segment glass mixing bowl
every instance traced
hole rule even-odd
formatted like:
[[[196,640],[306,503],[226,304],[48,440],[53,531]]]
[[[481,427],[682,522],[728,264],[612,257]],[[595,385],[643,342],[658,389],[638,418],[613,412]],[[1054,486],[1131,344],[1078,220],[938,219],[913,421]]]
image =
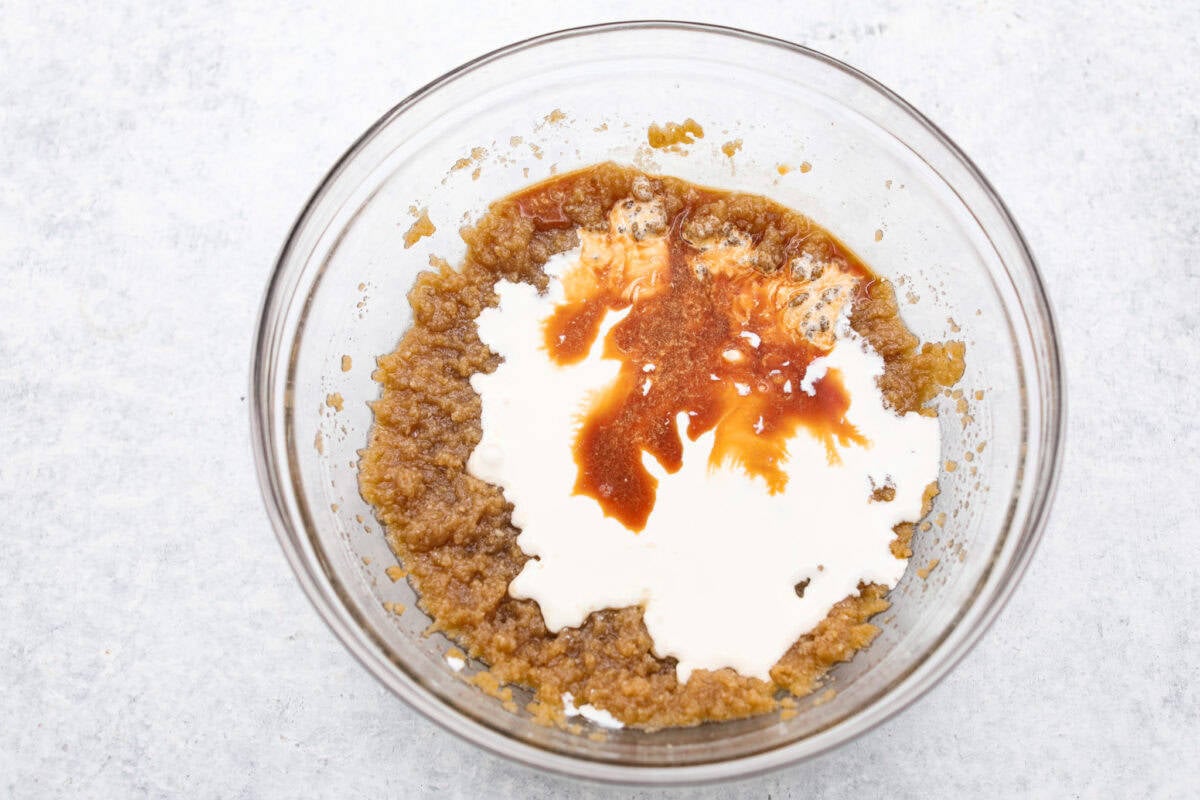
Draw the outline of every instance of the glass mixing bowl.
[[[881,84],[828,56],[783,41],[735,30],[684,23],[640,22],[568,30],[521,42],[477,59],[424,87],[386,114],[351,147],[311,197],[288,238],[266,292],[253,360],[252,423],[260,483],[282,547],[307,595],[348,649],[387,687],[428,717],[473,743],[530,765],[593,779],[655,783],[690,782],[743,775],[816,754],[866,731],[920,696],[961,659],[1001,609],[1030,559],[1047,514],[1059,461],[1064,409],[1060,362],[1051,314],[1032,256],[1004,205],[977,169],[935,126]],[[798,713],[654,732],[615,730],[596,737],[540,726],[462,680],[480,665],[456,673],[444,657],[452,642],[423,634],[428,623],[405,580],[392,581],[384,570],[397,563],[356,486],[357,451],[365,445],[372,420],[367,403],[380,393],[371,376],[375,357],[391,350],[412,319],[405,295],[432,255],[457,263],[465,249],[456,229],[482,213],[488,202],[551,174],[609,159],[719,187],[766,194],[816,219],[896,284],[904,319],[922,339],[962,338],[968,346],[961,396],[940,397],[945,470],[928,528],[916,537],[911,568],[890,596],[894,606],[875,621],[883,631],[872,645],[832,671],[828,688],[800,701]],[[647,147],[647,126],[688,117],[703,125],[704,137],[677,153]],[[427,209],[438,231],[406,250],[403,240],[417,209]],[[721,148],[740,139],[732,158]]]

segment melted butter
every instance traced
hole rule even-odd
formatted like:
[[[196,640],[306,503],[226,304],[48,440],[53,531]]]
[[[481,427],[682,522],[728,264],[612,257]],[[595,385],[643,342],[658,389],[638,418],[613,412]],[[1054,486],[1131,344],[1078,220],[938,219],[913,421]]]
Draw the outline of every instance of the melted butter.
[[[839,462],[837,446],[869,444],[846,418],[850,400],[836,368],[815,383],[807,374],[810,365],[834,346],[836,321],[867,272],[848,253],[820,262],[804,251],[769,276],[754,270],[754,243],[736,234],[690,242],[681,233],[688,216],[686,208],[668,222],[660,202],[628,200],[614,205],[604,231],[580,231],[580,257],[560,276],[564,298],[543,324],[544,348],[560,367],[578,363],[589,353],[609,312],[626,312],[603,336],[602,358],[620,363],[615,380],[592,396],[581,417],[573,448],[577,469],[574,492],[593,498],[607,514],[635,532],[643,530],[655,505],[658,482],[643,459],[647,455],[669,474],[681,469],[684,446],[676,419],[688,420],[682,431],[692,442],[712,431],[709,468],[734,467],[763,482],[769,494],[781,493],[787,486],[788,442],[803,428],[823,443],[829,463]],[[555,211],[529,204],[521,212],[543,222],[556,221]]]

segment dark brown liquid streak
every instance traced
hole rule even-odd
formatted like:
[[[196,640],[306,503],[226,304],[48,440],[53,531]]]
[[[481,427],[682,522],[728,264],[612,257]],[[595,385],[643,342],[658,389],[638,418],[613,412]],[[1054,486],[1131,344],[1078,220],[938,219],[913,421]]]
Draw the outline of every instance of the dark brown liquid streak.
[[[779,326],[777,309],[755,301],[748,308],[744,299],[765,276],[747,267],[733,276],[719,272],[699,279],[690,261],[699,252],[681,236],[690,209],[683,209],[671,222],[668,240],[669,264],[666,287],[647,299],[634,299],[632,310],[605,336],[603,356],[621,362],[617,379],[595,397],[582,417],[574,448],[578,471],[574,492],[595,498],[605,512],[636,532],[644,528],[655,503],[657,480],[642,464],[643,453],[649,453],[670,474],[681,469],[683,446],[675,420],[680,412],[688,415],[687,435],[692,441],[715,429],[709,468],[730,464],[764,480],[769,493],[782,492],[788,479],[782,467],[788,456],[787,442],[802,426],[824,443],[831,463],[838,459],[835,445],[866,444],[845,416],[850,401],[838,372],[831,369],[808,396],[800,387],[809,363],[827,353]],[[556,363],[564,365],[581,362],[594,343],[606,312],[626,309],[631,303],[608,287],[583,300],[560,305],[545,325],[545,346]],[[749,347],[743,330],[759,336],[759,347]],[[734,362],[723,357],[727,350],[738,350],[743,356]],[[749,394],[739,394],[734,384],[749,387]],[[650,379],[649,391],[643,395],[642,384]]]

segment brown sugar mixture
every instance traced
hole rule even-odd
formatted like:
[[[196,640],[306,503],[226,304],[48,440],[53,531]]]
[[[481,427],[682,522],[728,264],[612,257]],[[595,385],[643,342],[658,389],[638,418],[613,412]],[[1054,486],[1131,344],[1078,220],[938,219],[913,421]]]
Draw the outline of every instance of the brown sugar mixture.
[[[674,146],[693,143],[696,139],[703,138],[704,134],[702,126],[693,119],[689,118],[682,123],[669,122],[664,125],[653,124],[648,128],[647,135],[648,142],[651,147],[657,149],[669,148]]]
[[[816,628],[802,637],[774,664],[769,682],[723,670],[697,670],[680,685],[673,660],[656,658],[638,606],[594,612],[581,627],[548,632],[536,602],[509,597],[508,586],[528,559],[519,547],[502,490],[469,474],[465,464],[481,437],[480,399],[469,383],[473,374],[493,371],[500,359],[478,339],[475,317],[497,301],[493,288],[500,279],[547,286],[542,266],[550,256],[589,241],[588,231],[610,231],[614,215],[627,214],[629,246],[668,246],[670,270],[704,268],[706,247],[740,248],[742,271],[726,274],[712,261],[713,296],[703,302],[683,280],[654,282],[649,276],[600,274],[579,285],[564,283],[567,299],[545,328],[549,356],[564,364],[587,354],[604,310],[622,308],[636,286],[652,311],[608,338],[621,344],[623,377],[656,359],[704,358],[705,365],[734,380],[772,381],[757,361],[714,357],[724,352],[711,337],[726,337],[730,315],[761,336],[766,364],[806,363],[833,344],[828,303],[843,291],[853,298],[849,323],[885,360],[879,386],[894,411],[935,414],[926,403],[963,374],[962,343],[921,343],[903,326],[891,284],[876,276],[834,237],[803,216],[762,197],[721,192],[611,164],[603,164],[549,180],[495,203],[474,227],[463,232],[469,250],[461,267],[423,273],[409,295],[415,319],[393,353],[379,359],[380,400],[373,404],[375,423],[360,468],[360,489],[386,528],[387,536],[434,625],[490,667],[479,685],[519,684],[535,690],[530,711],[547,722],[562,722],[562,693],[608,712],[629,726],[656,728],[738,718],[776,709],[787,696],[809,694],[834,663],[847,660],[879,633],[868,618],[888,607],[885,587],[872,584],[838,603]],[[640,465],[640,451],[652,452],[669,470],[680,440],[661,426],[687,401],[696,431],[715,430],[714,460],[730,459],[770,482],[777,471],[778,447],[801,426],[831,440],[854,436],[836,425],[848,399],[836,381],[822,381],[823,391],[793,399],[767,391],[754,411],[763,435],[750,442],[728,421],[731,398],[717,389],[681,378],[644,397],[622,378],[586,418],[574,451],[580,468],[577,491],[595,497],[609,513],[636,531],[652,511],[654,486]],[[892,552],[907,559],[913,523],[897,525]],[[771,298],[786,322],[757,318],[755,296]],[[614,473],[627,477],[628,490],[609,491]],[[653,214],[637,208],[654,198]],[[641,230],[672,236],[641,237]],[[888,501],[884,486],[874,499]]]

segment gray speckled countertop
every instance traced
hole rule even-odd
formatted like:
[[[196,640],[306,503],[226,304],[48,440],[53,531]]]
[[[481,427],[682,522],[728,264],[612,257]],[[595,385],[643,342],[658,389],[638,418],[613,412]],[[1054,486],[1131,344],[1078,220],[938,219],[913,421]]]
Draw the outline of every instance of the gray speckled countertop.
[[[494,16],[495,3],[474,6],[424,2],[418,15],[381,3],[250,10],[236,3],[114,5],[15,1],[0,13],[0,495],[5,524],[0,562],[0,796],[298,797],[656,795],[572,784],[483,755],[426,721],[384,691],[340,646],[304,599],[270,531],[253,476],[245,394],[250,342],[261,290],[290,222],[327,167],[370,122],[408,92],[475,54],[543,30],[624,17],[687,17],[753,28],[816,46],[877,76],[933,118],[976,160],[1010,205],[1038,255],[1061,322],[1071,409],[1066,462],[1055,512],[1025,582],[984,642],[927,698],[874,732],[827,756],[756,779],[687,793],[699,797],[1195,796],[1200,790],[1200,635],[1196,635],[1200,360],[1200,7],[1193,2],[1104,4],[835,2],[528,3],[529,13]]]

